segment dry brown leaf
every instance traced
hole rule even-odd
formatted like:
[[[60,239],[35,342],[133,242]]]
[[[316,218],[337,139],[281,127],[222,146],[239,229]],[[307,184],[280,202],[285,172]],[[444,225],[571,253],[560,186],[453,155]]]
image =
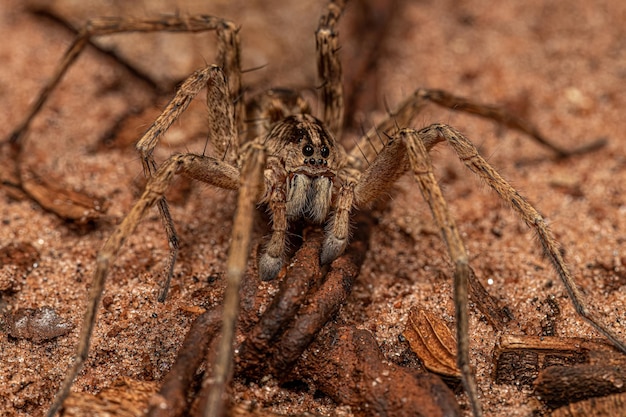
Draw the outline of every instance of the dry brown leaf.
[[[87,393],[72,393],[65,402],[63,408],[62,416],[67,417],[99,416],[120,417],[137,417],[144,416],[147,412],[150,400],[158,388],[157,382],[140,381],[128,378],[120,378],[114,382],[112,386],[95,395]]]
[[[52,181],[47,179],[41,178],[31,173],[22,177],[21,185],[23,190],[34,200],[47,210],[52,212],[64,219],[73,221],[79,224],[87,224],[92,221],[97,220],[106,210],[106,205],[103,199],[99,198],[83,193],[61,188]]]
[[[420,359],[428,370],[444,376],[460,378],[461,374],[456,364],[456,339],[450,330],[441,318],[419,307],[415,307],[410,310],[407,325],[402,335],[408,340],[411,349]]]

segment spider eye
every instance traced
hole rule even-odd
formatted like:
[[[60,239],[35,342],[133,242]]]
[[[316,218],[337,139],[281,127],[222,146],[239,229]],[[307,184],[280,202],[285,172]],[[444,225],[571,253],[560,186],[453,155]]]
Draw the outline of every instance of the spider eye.
[[[314,149],[310,144],[306,144],[308,145],[305,145],[302,151],[303,155],[305,156],[309,156],[313,155],[314,151]]]
[[[321,151],[320,150],[322,158],[327,158],[329,156],[330,152],[329,148],[325,146],[322,146]]]

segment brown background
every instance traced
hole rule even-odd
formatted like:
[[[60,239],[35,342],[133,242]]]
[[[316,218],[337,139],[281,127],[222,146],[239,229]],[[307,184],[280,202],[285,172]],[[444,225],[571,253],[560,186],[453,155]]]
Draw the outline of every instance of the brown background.
[[[394,104],[420,86],[439,88],[486,102],[503,104],[534,121],[554,141],[571,148],[600,137],[608,137],[608,147],[591,154],[560,161],[525,137],[482,120],[430,107],[416,119],[418,126],[438,121],[454,124],[478,145],[483,155],[544,213],[564,248],[565,257],[591,301],[612,329],[626,339],[626,256],[621,252],[626,238],[626,155],[623,131],[626,67],[626,5],[622,0],[540,2],[440,1],[399,2],[372,77],[361,81],[365,93],[354,116],[366,128],[383,115],[384,103]],[[105,199],[109,209],[92,230],[85,231],[64,222],[27,199],[17,199],[0,190],[0,248],[14,242],[31,244],[39,254],[36,268],[2,266],[1,279],[17,281],[15,293],[1,298],[4,311],[51,306],[68,322],[79,325],[96,252],[142,189],[142,169],[131,143],[107,147],[100,146],[102,139],[128,111],[145,112],[122,128],[123,135],[136,140],[166,100],[113,59],[91,48],[81,57],[36,121],[26,143],[24,168],[63,186]],[[190,310],[219,303],[234,200],[233,195],[198,185],[174,196],[172,210],[183,244],[169,299],[164,305],[156,303],[157,282],[168,248],[155,210],[124,247],[107,283],[106,296],[89,359],[73,389],[97,392],[120,375],[142,380],[159,379],[169,366],[194,314]],[[372,330],[388,359],[404,349],[398,341],[410,306],[421,305],[440,315],[453,327],[450,264],[428,210],[410,177],[400,180],[373,236],[371,249],[354,293],[338,319]],[[554,297],[562,312],[557,322],[558,335],[594,338],[596,334],[575,315],[558,279],[541,255],[534,237],[499,200],[465,170],[449,150],[441,146],[434,154],[435,168],[469,251],[472,264],[483,283],[493,280],[487,289],[509,307],[517,319],[507,327],[510,334],[539,334],[545,298]],[[169,12],[216,14],[240,23],[245,68],[265,67],[244,77],[251,90],[280,86],[311,88],[316,85],[313,35],[324,1],[297,2],[287,7],[278,2],[174,2],[137,2],[131,11],[114,2],[77,8],[70,2],[53,2],[56,12],[75,23],[92,16],[129,14],[140,17]],[[72,36],[59,22],[25,12],[22,1],[8,0],[0,2],[0,139],[8,135],[58,61]],[[73,354],[77,332],[43,343],[7,337],[4,324],[0,345],[0,413],[8,415],[40,415],[47,406]],[[210,35],[118,36],[120,54],[153,77],[164,92],[199,65],[213,60],[214,37]],[[525,416],[540,405],[525,389],[492,385],[492,351],[499,336],[471,308],[472,354],[487,416]],[[303,394],[280,390],[272,380],[265,387],[238,388],[241,396],[282,412],[310,411],[326,414],[350,415],[350,410]],[[175,125],[156,155],[162,159],[178,149],[202,152],[204,142],[201,98],[188,116]],[[344,65],[351,78],[363,52],[352,39],[355,1],[341,28]]]

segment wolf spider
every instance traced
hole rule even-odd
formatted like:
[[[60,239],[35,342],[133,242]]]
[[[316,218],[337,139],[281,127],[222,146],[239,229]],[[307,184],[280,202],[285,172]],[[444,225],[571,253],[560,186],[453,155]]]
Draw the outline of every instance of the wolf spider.
[[[430,103],[488,118],[523,132],[562,157],[590,149],[595,145],[575,150],[561,149],[543,137],[534,126],[500,108],[475,103],[440,90],[418,89],[382,122],[358,140],[356,146],[348,153],[337,140],[342,134],[343,110],[342,71],[338,53],[338,38],[335,28],[347,2],[336,0],[329,2],[316,33],[318,71],[323,109],[321,120],[311,115],[310,106],[299,93],[284,89],[272,89],[244,104],[241,76],[239,31],[233,23],[210,16],[179,17],[171,16],[155,20],[97,19],[90,21],[80,32],[38,100],[12,137],[14,141],[20,137],[65,72],[93,36],[120,32],[179,31],[189,32],[215,30],[219,41],[218,65],[211,65],[196,71],[180,86],[174,97],[137,144],[148,180],[143,194],[100,251],[74,362],[48,413],[52,417],[62,404],[87,356],[98,309],[109,269],[127,238],[132,235],[139,222],[155,204],[159,209],[170,245],[167,274],[159,299],[165,300],[178,250],[178,239],[164,194],[177,174],[225,189],[239,191],[227,267],[227,287],[224,300],[222,336],[212,382],[214,386],[204,415],[220,415],[226,385],[232,371],[233,343],[239,305],[239,286],[249,258],[253,213],[257,205],[266,206],[271,214],[271,236],[258,260],[260,279],[271,280],[277,276],[285,261],[289,225],[300,219],[325,226],[325,238],[319,257],[320,264],[328,264],[343,253],[349,241],[351,211],[367,206],[383,194],[407,171],[412,172],[442,234],[454,267],[454,303],[456,311],[458,342],[458,367],[475,416],[482,415],[476,385],[469,363],[467,283],[470,272],[466,250],[434,175],[429,152],[437,143],[446,142],[466,166],[506,201],[528,226],[534,230],[544,251],[566,288],[577,312],[619,349],[626,353],[626,345],[590,312],[561,255],[558,244],[538,211],[489,165],[471,142],[452,126],[437,123],[418,130],[405,128],[424,106]],[[175,154],[158,166],[152,154],[159,141],[199,92],[206,88],[210,137],[217,155]],[[380,133],[387,135],[384,144],[372,139]]]

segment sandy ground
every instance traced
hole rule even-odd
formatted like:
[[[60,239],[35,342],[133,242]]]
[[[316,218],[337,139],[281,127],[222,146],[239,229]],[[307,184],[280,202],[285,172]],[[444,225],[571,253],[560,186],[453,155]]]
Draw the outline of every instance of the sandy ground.
[[[609,328],[626,340],[626,256],[622,251],[626,237],[626,150],[622,125],[626,96],[623,87],[626,76],[626,4],[619,0],[588,2],[551,2],[431,1],[401,2],[373,73],[361,86],[367,93],[354,113],[358,124],[368,127],[382,116],[385,104],[393,105],[420,86],[443,89],[484,102],[503,104],[535,122],[545,134],[564,147],[575,147],[604,136],[609,144],[598,152],[561,160],[522,135],[469,116],[431,107],[417,117],[417,126],[441,121],[456,126],[477,144],[483,155],[546,215],[578,282]],[[61,337],[42,341],[9,337],[7,319],[0,328],[0,414],[10,416],[39,416],[46,409],[73,355],[96,252],[142,190],[141,164],[130,142],[114,141],[114,146],[102,145],[103,139],[125,114],[138,113],[120,132],[137,139],[164,104],[164,96],[109,56],[90,48],[78,61],[35,122],[25,144],[24,171],[105,201],[106,213],[90,228],[79,228],[46,211],[33,201],[0,191],[0,248],[17,243],[18,249],[7,250],[27,260],[2,264],[1,308],[8,314],[23,308],[51,307],[75,330]],[[157,284],[168,248],[155,210],[127,243],[111,272],[90,356],[73,389],[96,393],[120,376],[158,381],[169,368],[194,314],[194,308],[219,304],[235,199],[230,193],[195,185],[172,197],[172,212],[183,244],[168,302],[156,303]],[[595,339],[598,335],[576,317],[564,289],[550,265],[543,258],[535,238],[507,207],[466,171],[450,150],[442,146],[434,154],[435,169],[470,253],[472,265],[487,289],[513,312],[515,319],[505,331],[512,334],[540,334],[546,298],[553,298],[560,308],[556,334]],[[399,181],[372,237],[371,249],[353,294],[337,320],[371,330],[390,361],[406,348],[397,337],[404,329],[408,308],[418,304],[440,315],[453,327],[450,266],[444,246],[412,179]],[[241,24],[245,68],[265,67],[244,76],[252,91],[274,86],[309,88],[316,86],[313,34],[323,2],[298,2],[298,6],[278,7],[278,2],[231,2],[230,6],[163,2],[144,2],[129,11],[114,2],[77,9],[56,1],[68,20],[81,21],[87,16],[131,14],[142,17],[168,12],[220,14]],[[22,1],[6,0],[0,4],[0,128],[0,138],[6,138],[55,66],[73,35],[57,22],[25,12]],[[193,69],[213,59],[212,35],[169,35],[153,37],[119,35],[119,53],[152,75],[158,89],[166,91]],[[527,416],[542,407],[528,389],[493,384],[493,350],[499,335],[470,307],[473,357],[486,416]],[[270,381],[266,387],[248,387],[244,397],[279,411],[352,414],[346,407],[338,408],[328,399],[282,390]],[[156,155],[161,160],[177,150],[202,151],[204,144],[203,99],[174,127]],[[344,66],[349,74],[360,53],[348,28],[341,30]],[[466,400],[459,397],[467,415]]]

